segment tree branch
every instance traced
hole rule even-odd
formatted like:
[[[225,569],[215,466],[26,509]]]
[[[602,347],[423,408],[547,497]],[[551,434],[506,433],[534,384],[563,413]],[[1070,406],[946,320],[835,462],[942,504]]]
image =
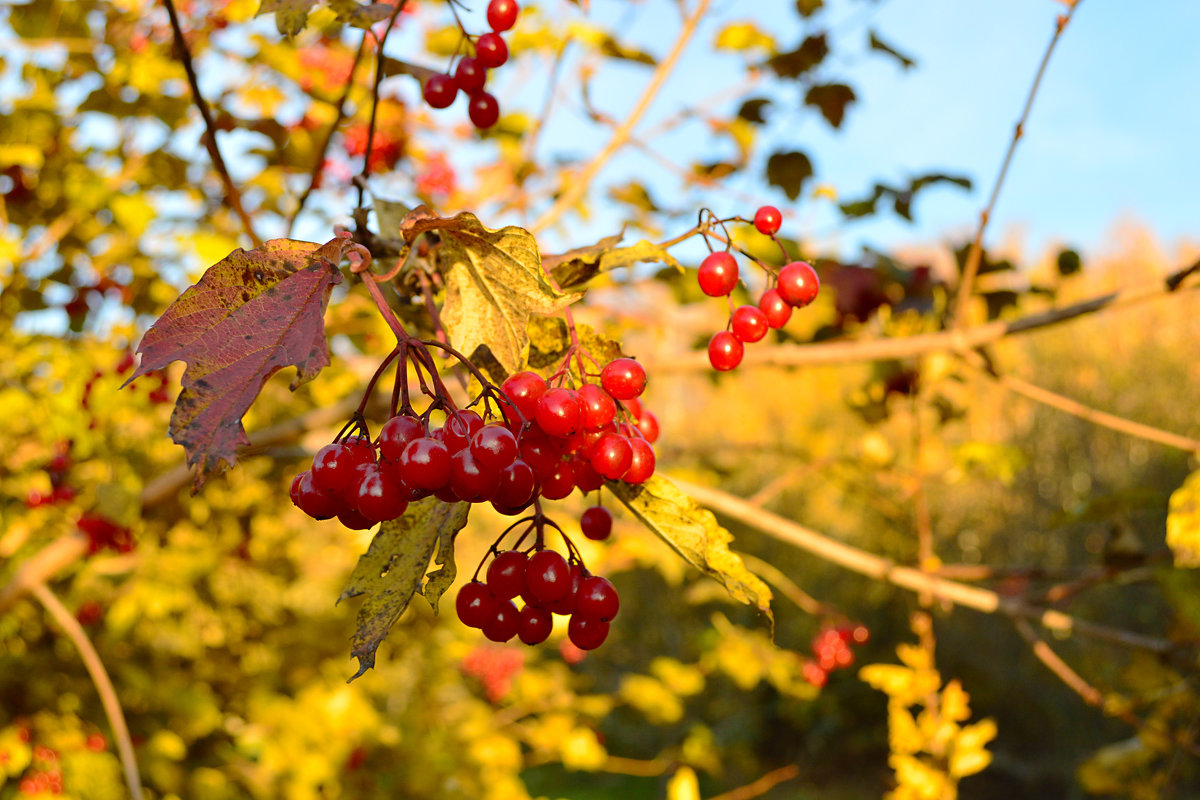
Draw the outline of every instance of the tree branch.
[[[954,327],[961,328],[967,324],[966,316],[974,283],[982,258],[984,233],[994,209],[1018,144],[1024,133],[1024,127],[1027,122],[1041,82],[1057,43],[1080,3],[1076,1],[1071,3],[1068,12],[1057,17],[1054,32],[1037,71],[1020,118],[1017,123],[988,202],[980,214],[978,227],[970,248],[956,294],[954,314]]]
[[[89,546],[88,538],[80,532],[76,531],[53,540],[37,553],[21,563],[12,579],[0,591],[0,613],[4,612],[19,598],[37,584],[43,583],[63,569],[76,561],[88,552]]]
[[[143,800],[142,786],[130,735],[123,711],[113,685],[97,652],[79,622],[44,582],[38,581],[31,586],[30,590],[77,648],[94,683],[109,721],[123,768],[127,785],[134,800]]]
[[[239,218],[247,234],[256,248],[263,244],[255,232],[252,222],[243,205],[240,193],[235,186],[219,149],[216,135],[217,129],[210,110],[201,93],[191,54],[181,27],[173,0],[163,0],[167,11],[174,36],[175,44],[185,70],[195,105],[199,110],[205,124],[206,134],[202,137],[211,159],[224,184],[227,202]]]
[[[530,231],[536,233],[554,224],[583,197],[598,173],[615,153],[625,145],[675,65],[708,8],[712,0],[698,0],[696,8],[686,19],[670,52],[659,64],[637,103],[621,125],[614,132],[608,143],[579,173],[571,175],[563,192],[553,206],[530,226]]]

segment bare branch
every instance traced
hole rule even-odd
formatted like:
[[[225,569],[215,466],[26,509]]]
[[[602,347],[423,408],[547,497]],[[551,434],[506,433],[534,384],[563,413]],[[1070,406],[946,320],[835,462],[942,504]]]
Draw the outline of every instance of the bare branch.
[[[799,769],[795,764],[790,764],[772,771],[745,785],[712,797],[708,800],[748,800],[761,796],[780,783],[793,779],[799,775]]]
[[[4,612],[18,599],[35,585],[46,581],[87,553],[89,546],[88,538],[83,533],[76,531],[53,540],[37,553],[24,561],[19,567],[10,582],[0,590],[0,613]]]

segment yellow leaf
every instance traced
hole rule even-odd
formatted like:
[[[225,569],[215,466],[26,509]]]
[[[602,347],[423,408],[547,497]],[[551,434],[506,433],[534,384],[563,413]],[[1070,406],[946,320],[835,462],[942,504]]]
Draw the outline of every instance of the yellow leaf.
[[[941,715],[945,718],[954,722],[962,722],[970,718],[969,701],[969,696],[962,687],[960,681],[952,680],[946,684],[942,692]]]
[[[671,778],[667,787],[667,800],[700,800],[700,795],[697,775],[691,768],[685,765],[680,767]]]
[[[895,696],[907,693],[914,682],[914,672],[910,669],[901,666],[888,664],[871,664],[863,667],[859,672],[859,677],[870,686],[890,696]]]
[[[892,752],[904,755],[914,754],[922,750],[925,744],[925,739],[911,713],[898,703],[890,703],[888,712],[889,734],[889,745]]]
[[[932,658],[928,651],[916,645],[902,643],[897,648],[897,653],[900,660],[905,664],[914,670],[927,670],[932,668]]]
[[[957,748],[981,749],[997,735],[997,726],[993,719],[988,718],[972,725],[963,727],[956,744]]]
[[[576,728],[566,739],[563,743],[562,752],[562,763],[567,769],[593,771],[599,769],[603,766],[608,755],[598,740],[594,732],[585,728]]]
[[[652,724],[668,724],[676,722],[683,717],[684,708],[680,699],[666,684],[654,678],[643,675],[628,675],[622,679],[619,693],[622,699],[642,713]]]
[[[925,800],[944,800],[949,797],[953,797],[953,788],[949,786],[946,775],[918,758],[906,755],[892,755],[889,759],[889,763],[895,771],[897,781],[901,786],[910,790],[911,796]]]
[[[760,49],[772,54],[777,51],[775,40],[768,34],[762,31],[752,23],[748,22],[730,23],[718,33],[714,42],[714,47],[718,49],[738,51],[743,51],[753,49]]]
[[[1200,469],[1189,475],[1182,485],[1170,495],[1166,540],[1173,553],[1176,567],[1200,568]]]

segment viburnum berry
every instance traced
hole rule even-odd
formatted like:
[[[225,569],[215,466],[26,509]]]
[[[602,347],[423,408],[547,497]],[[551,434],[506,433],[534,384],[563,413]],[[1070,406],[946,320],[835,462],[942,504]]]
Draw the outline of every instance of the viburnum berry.
[[[404,449],[410,441],[425,436],[426,432],[424,424],[417,418],[409,415],[397,415],[388,420],[383,426],[380,432],[378,442],[381,459],[393,462],[398,462]]]
[[[773,206],[766,205],[759,208],[756,212],[754,218],[754,224],[756,229],[761,233],[765,235],[771,236],[778,232],[781,226],[782,219],[779,209]]]
[[[625,482],[631,484],[640,484],[646,482],[654,473],[656,465],[656,458],[653,449],[646,440],[633,436],[629,441],[632,453],[630,467],[621,479]]]
[[[487,9],[487,18],[489,26],[496,32],[503,32],[512,28],[516,21],[520,8],[516,0],[491,0]]]
[[[487,70],[475,57],[466,56],[460,59],[456,67],[454,79],[457,86],[468,95],[472,95],[482,90],[486,82]]]
[[[389,480],[390,472],[384,472],[376,465],[369,465],[364,468],[363,476],[356,493],[356,507],[365,518],[377,522],[395,519],[401,516],[407,508],[408,504],[400,488]]]
[[[635,360],[630,358],[618,358],[605,365],[601,372],[601,385],[612,397],[623,402],[632,400],[642,394],[646,385],[646,375],[645,368]]]
[[[607,622],[575,612],[571,615],[568,627],[568,638],[574,645],[582,650],[593,650],[603,644],[608,635],[610,626]]]
[[[509,55],[507,46],[503,38],[498,33],[491,32],[480,35],[476,43],[476,60],[486,68],[498,68],[506,63]]]
[[[525,645],[535,645],[545,641],[549,636],[553,628],[552,614],[549,610],[532,605],[526,605],[520,612],[517,635]]]
[[[542,480],[540,492],[542,497],[548,500],[558,500],[567,497],[576,487],[573,471],[569,462],[565,461],[560,461],[549,475]]]
[[[582,515],[580,524],[581,530],[585,537],[591,540],[600,541],[607,539],[611,535],[612,523],[612,516],[609,510],[601,506],[594,506],[585,510]]]
[[[792,307],[782,296],[777,289],[769,289],[764,293],[759,302],[758,306],[766,318],[769,327],[773,329],[781,329],[788,321],[792,313]]]
[[[516,635],[519,625],[520,614],[511,600],[495,600],[490,619],[486,621],[482,627],[482,631],[485,637],[494,642],[501,643],[506,642]]]
[[[595,468],[589,459],[581,454],[576,454],[569,462],[574,484],[580,491],[585,493],[597,490],[603,485],[605,478]]]
[[[610,621],[617,615],[619,608],[619,599],[615,588],[610,581],[600,576],[593,575],[582,578],[576,597],[576,614],[594,618],[605,622]]]
[[[504,427],[492,424],[483,426],[476,431],[470,442],[470,452],[483,469],[497,472],[509,466],[517,457],[519,451],[516,438],[511,431]]]
[[[630,442],[626,437],[613,433],[604,433],[589,450],[588,457],[594,469],[607,479],[614,480],[622,478],[630,468],[633,456]]]
[[[449,413],[442,428],[442,440],[450,452],[454,453],[469,446],[473,437],[484,425],[484,421],[476,411],[465,409]]]
[[[311,472],[305,471],[296,476],[292,482],[289,494],[293,503],[311,518],[319,520],[328,519],[336,516],[341,509],[342,505],[334,494],[318,489],[312,481]]]
[[[495,493],[499,485],[499,472],[485,468],[476,460],[469,448],[464,448],[451,456],[450,486],[455,495],[463,501],[475,503],[489,500]]]
[[[463,624],[473,628],[482,628],[485,623],[492,618],[495,599],[486,584],[476,580],[464,585],[459,591],[456,598],[456,612]]]
[[[731,325],[731,331],[738,340],[745,343],[757,342],[766,336],[769,328],[766,316],[758,307],[751,305],[743,305],[733,311]]]
[[[570,568],[563,556],[552,550],[541,550],[529,558],[525,573],[525,581],[528,594],[537,605],[546,605],[560,600],[571,590]]]
[[[512,374],[501,385],[501,391],[511,400],[527,421],[535,417],[538,399],[547,391],[548,387],[544,379],[535,373],[526,371]]]
[[[486,583],[493,596],[502,600],[508,600],[521,594],[525,588],[525,575],[528,559],[524,552],[513,550],[499,552],[489,564],[486,577]]]
[[[656,415],[649,411],[644,411],[636,420],[636,426],[648,443],[652,444],[657,441],[660,435],[660,427]]]
[[[582,565],[577,562],[570,565],[570,586],[566,595],[558,601],[546,605],[546,608],[556,614],[568,615],[574,612],[579,587],[584,576]]]
[[[743,358],[744,350],[742,342],[733,334],[727,331],[719,331],[711,337],[708,347],[708,354],[711,365],[718,371],[728,371],[736,368]]]
[[[344,504],[337,514],[338,521],[345,527],[351,530],[367,530],[373,527],[377,523],[362,515],[357,509]]]
[[[459,87],[454,77],[447,74],[436,74],[429,77],[423,88],[423,98],[428,105],[435,109],[443,109],[449,107],[456,98]]]
[[[707,295],[715,297],[726,296],[732,292],[738,281],[739,270],[736,260],[730,253],[723,251],[718,251],[710,254],[703,260],[698,272],[698,282],[703,292]]]
[[[816,297],[819,291],[820,285],[819,279],[814,269],[806,262],[799,261],[790,263],[781,269],[778,276],[777,287],[779,294],[790,306],[801,308],[811,303]]]
[[[399,463],[404,482],[414,487],[434,491],[446,486],[450,476],[451,463],[449,451],[444,443],[431,437],[421,437],[410,442],[402,452]]]
[[[616,413],[616,406],[613,396],[601,386],[594,384],[587,384],[579,388],[577,393],[581,406],[583,427],[588,430],[599,430],[611,423]]]
[[[496,124],[499,118],[499,106],[495,96],[485,91],[479,91],[469,96],[468,115],[475,127],[481,130],[489,128]]]
[[[342,443],[333,443],[323,447],[318,451],[313,460],[312,477],[315,486],[324,491],[345,495],[351,487],[356,467],[367,462],[361,450]]]
[[[546,391],[539,400],[536,412],[536,420],[540,428],[549,435],[564,438],[570,436],[581,425],[582,409],[581,404],[575,391],[565,388],[554,388]]]
[[[536,488],[536,479],[533,469],[523,460],[517,459],[500,471],[498,486],[492,498],[493,505],[499,510],[513,509],[520,510],[527,506],[532,499]]]

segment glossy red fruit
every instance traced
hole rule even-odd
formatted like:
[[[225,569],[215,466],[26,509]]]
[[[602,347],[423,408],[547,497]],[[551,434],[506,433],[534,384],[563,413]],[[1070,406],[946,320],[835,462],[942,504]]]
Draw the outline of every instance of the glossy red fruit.
[[[581,454],[576,454],[569,461],[574,484],[580,491],[585,493],[597,490],[603,485],[605,478],[594,468],[589,459]]]
[[[465,409],[449,413],[442,428],[442,440],[452,454],[469,446],[473,436],[484,426],[483,420],[477,412],[469,409]]]
[[[583,427],[588,430],[598,430],[606,426],[614,419],[616,412],[616,405],[612,396],[602,386],[594,384],[587,384],[579,388],[577,394],[581,403]]]
[[[471,439],[470,448],[471,454],[483,469],[498,472],[510,465],[517,457],[519,452],[516,438],[511,431],[504,427],[492,424],[481,427]]]
[[[487,9],[487,18],[489,26],[496,32],[503,32],[512,28],[516,22],[520,9],[519,4],[514,0],[491,0]]]
[[[520,613],[518,628],[518,636],[525,645],[535,645],[545,641],[553,630],[553,622],[552,613],[548,610],[530,605],[527,605]]]
[[[524,460],[518,459],[500,471],[498,486],[492,498],[493,504],[499,509],[518,509],[523,508],[532,500],[536,487],[536,479],[533,469]]]
[[[610,621],[616,616],[619,610],[619,600],[615,587],[605,578],[593,575],[584,577],[580,584],[576,597],[576,614],[594,618],[605,622]]]
[[[460,59],[456,67],[454,79],[457,85],[464,93],[471,95],[481,91],[486,83],[487,69],[484,65],[480,64],[475,57],[466,56]]]
[[[354,479],[356,467],[366,462],[359,448],[353,448],[344,444],[333,443],[323,447],[318,451],[313,460],[312,477],[315,486],[319,489],[342,496],[348,492]]]
[[[719,251],[710,254],[703,260],[698,272],[698,282],[703,292],[707,295],[715,297],[727,296],[732,292],[738,281],[738,266],[735,257],[727,252]]]
[[[296,476],[293,480],[289,494],[294,504],[307,515],[318,520],[328,519],[336,516],[343,506],[334,494],[318,489],[313,482],[311,472],[305,471]]]
[[[497,600],[494,605],[491,616],[482,627],[482,631],[485,637],[491,641],[499,643],[506,642],[516,635],[519,625],[520,614],[512,601],[507,600]]]
[[[494,495],[499,485],[499,472],[486,469],[475,459],[469,447],[456,452],[451,458],[450,486],[455,495],[463,501],[474,503],[485,502]]]
[[[613,398],[623,401],[629,401],[640,396],[644,391],[646,384],[646,373],[644,367],[634,359],[628,358],[618,358],[609,363],[601,370],[601,385]]]
[[[528,559],[524,552],[512,550],[499,552],[489,564],[486,575],[487,585],[493,596],[502,600],[508,600],[521,594],[525,589],[525,575]]]
[[[754,218],[754,223],[755,227],[760,233],[770,236],[776,234],[780,228],[782,220],[780,210],[773,206],[766,205],[759,208],[756,212]]]
[[[641,484],[648,480],[654,473],[656,465],[656,458],[652,446],[642,438],[629,438],[632,454],[632,460],[629,468],[621,479],[625,482],[631,484]]]
[[[557,442],[544,434],[539,433],[534,434],[526,433],[519,441],[520,458],[532,468],[538,481],[543,481],[556,470],[561,460],[562,452]]]
[[[568,638],[574,645],[582,650],[593,650],[600,646],[606,640],[610,627],[609,623],[575,612],[571,616],[568,626]]]
[[[383,472],[376,464],[365,467],[356,495],[356,506],[363,517],[376,522],[395,519],[403,514],[408,504],[400,487],[389,480],[390,474]]]
[[[525,574],[526,590],[536,605],[546,605],[559,601],[569,593],[571,586],[569,566],[563,556],[552,550],[541,550],[530,557]]]
[[[628,412],[631,417],[636,420],[642,415],[644,409],[641,400],[637,398],[633,398],[622,401],[622,404]]]
[[[443,109],[450,106],[454,101],[457,95],[459,87],[454,77],[447,74],[434,74],[426,81],[422,92],[425,102],[434,109]]]
[[[819,278],[812,266],[803,261],[790,263],[781,269],[778,276],[777,287],[780,296],[792,307],[801,308],[811,303],[817,296],[820,286]]]
[[[582,406],[575,391],[565,388],[554,388],[546,391],[539,399],[536,414],[536,420],[540,428],[548,435],[563,438],[572,435],[581,424],[582,416]]]
[[[738,340],[744,343],[756,342],[765,337],[769,329],[767,317],[758,307],[751,305],[745,305],[737,308],[732,314],[731,331]]]
[[[590,449],[587,455],[594,469],[608,480],[615,480],[622,478],[629,469],[632,462],[632,448],[629,440],[625,437],[615,433],[607,433],[602,435]]]
[[[558,601],[547,605],[548,610],[560,615],[568,615],[574,611],[577,593],[584,576],[582,566],[578,563],[569,564],[570,571],[570,583],[568,593]]]
[[[518,408],[527,421],[534,419],[539,398],[547,391],[548,387],[544,379],[535,373],[526,371],[516,373],[508,377],[501,385],[501,390]]]
[[[610,536],[612,527],[612,516],[608,509],[601,506],[593,506],[584,511],[581,518],[581,530],[585,537],[591,540],[600,541],[606,540]]]
[[[378,442],[381,459],[393,462],[398,462],[404,449],[410,441],[422,437],[426,434],[424,424],[416,417],[405,415],[397,415],[388,420],[381,429]]]
[[[657,441],[660,435],[660,427],[656,415],[649,411],[644,411],[637,419],[636,426],[642,434],[646,441],[652,444]]]
[[[493,616],[495,601],[491,592],[485,584],[479,581],[473,581],[463,586],[459,591],[456,598],[456,610],[458,617],[463,624],[473,628],[481,628]]]
[[[547,500],[558,500],[567,497],[576,488],[573,471],[569,462],[565,461],[560,461],[552,472],[541,481],[540,495]]]
[[[373,527],[376,523],[362,515],[356,508],[352,508],[348,506],[343,506],[337,515],[337,518],[342,525],[351,530],[367,530]]]
[[[481,130],[489,128],[496,124],[499,118],[499,107],[496,98],[486,91],[480,91],[470,95],[469,100],[468,113],[469,117],[476,128]]]
[[[769,327],[773,329],[781,329],[788,321],[792,313],[792,306],[787,303],[776,289],[768,289],[763,295],[759,302],[758,306],[766,318]]]
[[[710,340],[708,347],[708,354],[711,366],[718,371],[728,371],[736,368],[743,358],[744,350],[742,342],[733,334],[727,331],[718,331]]]
[[[491,32],[480,35],[476,43],[476,60],[486,68],[497,68],[506,63],[509,55],[508,48],[503,38],[498,33]]]
[[[444,443],[430,437],[423,437],[410,442],[402,452],[399,464],[404,482],[414,487],[431,491],[436,491],[447,485],[450,475],[450,453]]]

